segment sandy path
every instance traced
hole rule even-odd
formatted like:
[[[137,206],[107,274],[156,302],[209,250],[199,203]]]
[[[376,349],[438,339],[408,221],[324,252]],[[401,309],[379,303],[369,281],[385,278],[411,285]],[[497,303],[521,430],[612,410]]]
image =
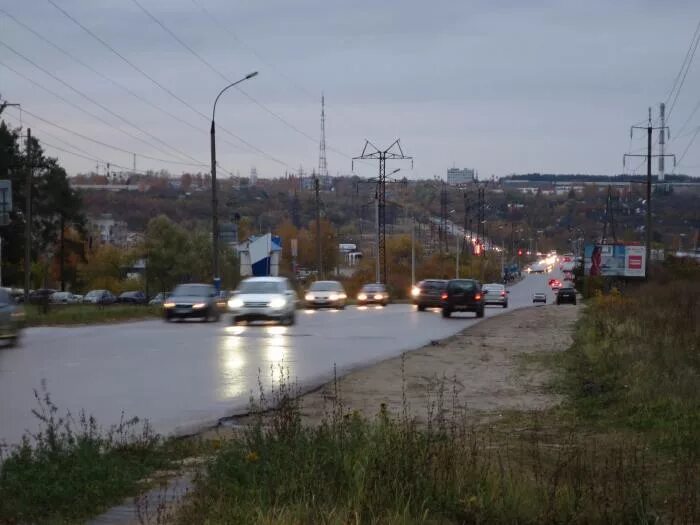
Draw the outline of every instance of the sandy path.
[[[375,416],[383,403],[390,412],[398,413],[402,410],[404,391],[411,416],[425,421],[430,406],[435,404],[441,384],[444,391],[444,408],[449,412],[455,400],[457,406],[478,413],[492,413],[507,410],[540,410],[556,404],[558,399],[544,388],[551,377],[541,364],[517,358],[528,353],[562,351],[570,346],[575,322],[582,307],[567,305],[549,305],[540,307],[520,309],[504,315],[488,319],[452,337],[407,353],[402,357],[390,359],[365,369],[353,372],[303,397],[302,406],[305,422],[312,423],[317,421],[331,408],[337,389],[344,408],[351,411],[356,410],[368,417]]]

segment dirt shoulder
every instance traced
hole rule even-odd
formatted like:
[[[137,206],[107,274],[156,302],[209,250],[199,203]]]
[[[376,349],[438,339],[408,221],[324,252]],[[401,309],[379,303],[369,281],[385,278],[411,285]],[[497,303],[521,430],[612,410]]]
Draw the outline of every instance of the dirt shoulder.
[[[521,309],[486,320],[451,337],[361,370],[353,372],[303,397],[302,408],[305,421],[312,424],[320,420],[332,404],[337,394],[345,409],[358,411],[368,417],[376,415],[383,403],[390,412],[399,413],[403,408],[404,394],[411,414],[419,420],[426,420],[429,410],[434,410],[442,387],[444,411],[450,411],[454,403],[461,408],[466,407],[471,413],[491,413],[509,410],[542,410],[560,401],[545,388],[551,376],[542,364],[518,358],[527,354],[563,351],[570,346],[575,323],[580,312],[580,306],[565,305],[559,306],[547,306]]]

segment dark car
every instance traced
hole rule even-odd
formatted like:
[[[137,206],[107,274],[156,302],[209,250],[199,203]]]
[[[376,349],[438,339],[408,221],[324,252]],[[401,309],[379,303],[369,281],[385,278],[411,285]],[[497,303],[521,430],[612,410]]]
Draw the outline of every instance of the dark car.
[[[21,306],[17,305],[10,293],[4,289],[0,289],[0,339],[8,342],[9,346],[15,346],[20,336],[20,331],[24,318],[24,312]]]
[[[434,279],[425,279],[414,286],[412,290],[413,304],[416,305],[419,311],[423,311],[427,308],[436,307],[441,307],[441,297],[442,293],[446,288],[448,281],[446,280]]]
[[[385,285],[378,283],[373,284],[367,284],[363,286],[357,296],[357,304],[361,306],[369,304],[377,304],[385,306],[389,303],[389,295]]]
[[[90,291],[85,295],[83,299],[83,303],[95,304],[102,305],[114,304],[117,300],[116,296],[107,290],[99,289],[101,290],[94,290]]]
[[[556,304],[570,303],[575,305],[577,301],[576,296],[576,290],[572,287],[562,287],[557,291],[556,298]]]
[[[177,286],[173,291],[170,296],[163,304],[164,317],[167,322],[175,319],[198,318],[205,322],[212,320],[216,322],[220,319],[220,312],[217,305],[218,299],[218,294],[214,286],[206,284],[183,284]]]
[[[28,302],[32,304],[39,304],[46,303],[50,302],[50,297],[58,290],[45,288],[35,290],[31,291],[28,296]]]
[[[147,298],[143,292],[139,291],[127,291],[119,295],[117,302],[121,303],[130,304],[147,304]]]
[[[446,289],[442,292],[441,297],[442,316],[446,318],[450,316],[453,312],[472,312],[476,313],[476,317],[484,317],[485,303],[485,296],[480,282],[472,279],[453,279],[448,281]]]

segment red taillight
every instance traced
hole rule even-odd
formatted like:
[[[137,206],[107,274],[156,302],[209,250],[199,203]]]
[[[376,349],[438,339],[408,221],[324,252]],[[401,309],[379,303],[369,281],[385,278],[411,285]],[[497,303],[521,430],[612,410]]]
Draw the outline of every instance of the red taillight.
[[[475,295],[475,300],[480,300],[482,296],[480,296],[482,295],[478,293],[476,294]]]
[[[499,294],[503,297],[505,297],[506,294],[505,291],[503,291]]]
[[[447,292],[442,292],[441,295],[441,299],[445,300],[449,297],[448,296]]]

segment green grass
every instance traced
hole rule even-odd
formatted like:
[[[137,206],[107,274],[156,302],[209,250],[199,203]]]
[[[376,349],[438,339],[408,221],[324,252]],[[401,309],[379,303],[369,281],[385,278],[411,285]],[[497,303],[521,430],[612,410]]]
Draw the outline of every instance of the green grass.
[[[156,470],[172,468],[175,461],[190,452],[188,443],[181,441],[164,441],[136,419],[124,420],[118,425],[102,432],[95,420],[82,414],[75,420],[69,415],[61,417],[48,394],[37,395],[38,407],[35,413],[43,428],[37,435],[26,435],[19,446],[0,448],[0,523],[49,523],[54,524],[79,523],[122,501],[125,497],[136,494],[143,485],[141,480]]]
[[[48,310],[45,314],[38,305],[26,305],[25,310],[25,321],[27,326],[47,326],[93,324],[109,323],[154,318],[161,315],[161,310],[159,306],[136,305],[116,304],[104,306],[85,304],[77,304],[73,305],[50,305]]]
[[[177,523],[303,524],[390,523],[699,523],[700,513],[700,270],[669,266],[651,283],[589,300],[569,351],[539,358],[560,373],[552,388],[566,395],[563,405],[543,413],[510,412],[490,427],[472,428],[466,416],[443,417],[444,393],[439,394],[427,424],[419,426],[404,413],[394,418],[381,409],[371,421],[345,411],[337,400],[320,427],[302,426],[301,411],[292,389],[282,384],[271,396],[282,408],[260,416],[242,435],[227,442],[209,464],[178,516]],[[261,392],[259,410],[271,405]]]

